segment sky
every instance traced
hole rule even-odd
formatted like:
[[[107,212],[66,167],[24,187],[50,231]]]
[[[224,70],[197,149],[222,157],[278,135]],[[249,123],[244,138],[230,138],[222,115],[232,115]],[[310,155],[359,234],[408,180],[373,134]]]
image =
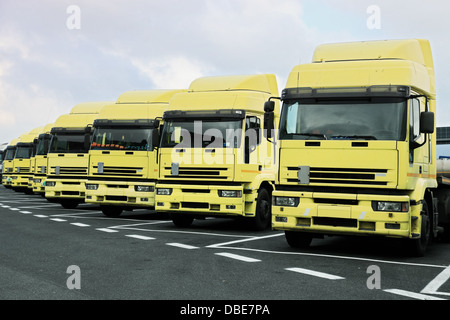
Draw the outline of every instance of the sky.
[[[450,18],[450,2],[442,0],[356,0],[107,0],[0,0],[0,143],[8,142],[33,129],[54,122],[58,116],[67,113],[78,103],[94,101],[115,101],[121,93],[132,90],[165,89],[187,89],[192,81],[202,76],[213,76],[270,73],[276,75],[280,92],[285,85],[290,70],[297,64],[311,62],[315,47],[324,43],[393,39],[422,38],[430,40],[435,66],[437,89],[437,126],[450,126],[450,82],[446,78],[450,73]]]

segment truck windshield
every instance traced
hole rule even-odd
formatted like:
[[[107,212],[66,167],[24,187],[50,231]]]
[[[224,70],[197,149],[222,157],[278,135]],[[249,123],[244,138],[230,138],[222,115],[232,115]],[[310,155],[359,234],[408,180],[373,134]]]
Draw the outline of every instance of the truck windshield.
[[[45,145],[49,146],[47,145],[49,144],[45,143],[45,139],[39,139],[36,148],[36,155],[46,155],[48,150],[46,148],[45,150]]]
[[[392,140],[401,141],[406,139],[406,115],[407,111],[405,99],[373,99],[370,101],[321,101],[317,103],[307,103],[291,100],[286,101],[283,105],[280,126],[280,139],[289,140],[383,140]]]
[[[16,149],[15,148],[11,148],[6,150],[4,160],[13,160],[14,158],[15,153]]]
[[[147,151],[152,151],[152,129],[148,128],[116,128],[99,127],[94,129],[94,137],[91,146],[91,150],[124,150]]]
[[[212,120],[178,121],[170,120],[165,122],[161,142],[161,147],[173,148],[174,147],[197,148],[203,148],[207,147],[216,148],[239,148],[242,131],[242,120],[232,120],[222,121]]]
[[[28,159],[31,157],[32,151],[32,147],[17,147],[17,149],[14,158],[17,159]]]
[[[54,133],[51,140],[49,149],[49,153],[87,153],[88,151],[85,147],[85,134],[74,134],[66,133],[62,134],[58,133]]]

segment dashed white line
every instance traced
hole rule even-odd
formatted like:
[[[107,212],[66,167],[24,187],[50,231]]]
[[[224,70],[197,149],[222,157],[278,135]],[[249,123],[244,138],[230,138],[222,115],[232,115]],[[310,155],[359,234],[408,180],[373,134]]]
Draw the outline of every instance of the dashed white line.
[[[154,240],[155,238],[145,236],[137,235],[126,235],[126,237],[134,238],[142,240]]]
[[[104,232],[111,233],[119,232],[119,231],[108,228],[97,228],[96,230]]]
[[[166,243],[166,245],[182,248],[187,249],[198,249],[198,247],[184,244],[180,243]]]
[[[10,210],[14,211],[18,211],[21,209],[17,208],[9,208]]]
[[[80,223],[71,223],[72,225],[80,227],[88,227],[91,225]]]
[[[422,300],[446,300],[441,298],[440,298],[423,294],[407,291],[399,289],[385,289],[387,290],[382,290],[389,293],[390,293],[399,295],[411,298]]]
[[[50,218],[50,220],[58,222],[63,222],[67,221],[67,220],[56,218]]]
[[[332,280],[340,280],[345,279],[345,278],[338,276],[321,272],[316,271],[308,269],[293,267],[295,268],[286,268],[285,270],[291,271],[295,272],[309,275],[313,276],[327,279]]]
[[[27,211],[19,211],[20,213],[25,214],[30,214],[33,212]]]
[[[46,218],[49,216],[45,215],[34,215],[35,217],[42,218]]]
[[[261,260],[248,257],[240,255],[233,254],[231,253],[224,252],[220,253],[215,253],[215,255],[223,256],[226,257],[246,262],[260,262]]]

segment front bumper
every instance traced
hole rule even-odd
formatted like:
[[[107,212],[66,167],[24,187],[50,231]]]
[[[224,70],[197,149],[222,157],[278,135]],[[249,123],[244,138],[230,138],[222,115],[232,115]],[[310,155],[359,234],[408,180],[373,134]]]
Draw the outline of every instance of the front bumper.
[[[75,199],[84,201],[85,197],[85,187],[86,179],[56,179],[48,177],[45,182],[45,197],[51,199],[60,198],[71,199]],[[54,183],[54,186],[50,185],[49,187],[49,183],[52,184]]]
[[[89,180],[86,185],[98,185],[98,189],[94,190],[86,189],[86,203],[105,205],[136,207],[155,207],[155,182],[129,182],[115,181],[113,182]],[[149,191],[141,192],[143,191],[136,191],[137,186],[146,187]]]
[[[155,203],[155,207],[156,211],[176,213],[187,213],[212,216],[246,216],[245,211],[245,202],[243,186],[229,186],[207,185],[184,185],[162,184],[157,184],[156,188]],[[234,191],[240,194],[240,197],[223,197],[219,196],[219,190]],[[172,189],[171,195],[164,195],[158,194],[158,189]]]
[[[272,205],[272,223],[273,229],[295,231],[309,232],[317,234],[369,235],[374,235],[405,238],[415,238],[420,236],[420,215],[421,205],[408,206],[408,212],[396,212],[374,211],[372,207],[372,201],[379,201],[402,202],[410,203],[410,199],[407,195],[393,196],[366,194],[335,194],[304,192],[274,191],[272,197],[299,197],[299,204],[294,207]]]

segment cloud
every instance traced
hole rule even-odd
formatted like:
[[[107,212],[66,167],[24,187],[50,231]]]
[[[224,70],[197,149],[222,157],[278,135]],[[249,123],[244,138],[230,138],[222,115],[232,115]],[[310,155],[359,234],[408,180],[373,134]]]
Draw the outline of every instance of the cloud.
[[[135,0],[129,1],[119,0],[101,1],[43,0],[38,2],[2,0],[0,6],[0,124],[0,141],[10,140],[70,110],[76,103],[100,100],[114,100],[123,92],[136,89],[169,88],[187,88],[193,79],[203,76],[262,73],[273,73],[277,75],[279,88],[283,88],[293,65],[310,62],[315,48],[320,43],[393,38],[420,37],[430,39],[435,60],[438,89],[438,125],[450,125],[450,115],[444,106],[450,104],[450,83],[445,79],[450,70],[447,54],[450,50],[447,32],[450,26],[446,15],[450,6],[446,1],[430,1],[425,7],[421,1],[353,0],[213,0],[173,0],[157,1]],[[381,30],[369,30],[366,25],[368,5],[380,6]],[[66,24],[68,17],[67,8],[74,4],[80,7],[80,29],[70,30]]]

